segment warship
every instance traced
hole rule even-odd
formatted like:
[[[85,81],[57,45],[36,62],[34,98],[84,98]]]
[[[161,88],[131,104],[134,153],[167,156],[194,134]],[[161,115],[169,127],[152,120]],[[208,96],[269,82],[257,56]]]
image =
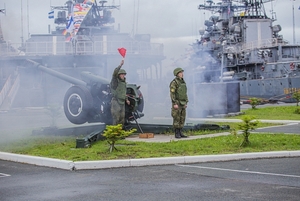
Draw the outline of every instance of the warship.
[[[66,117],[71,123],[79,125],[87,123],[94,123],[99,122],[111,125],[112,121],[110,110],[110,101],[112,97],[110,91],[109,80],[115,67],[119,64],[121,58],[118,51],[122,47],[126,47],[126,56],[120,53],[125,61],[124,67],[130,75],[130,79],[127,84],[127,95],[130,102],[125,108],[126,129],[136,126],[130,122],[135,122],[140,132],[148,131],[160,133],[172,128],[172,125],[158,124],[140,124],[136,121],[145,115],[161,115],[154,112],[161,109],[165,111],[166,106],[158,103],[158,99],[167,97],[168,92],[162,92],[162,73],[161,61],[165,59],[163,52],[163,44],[152,43],[150,34],[136,34],[122,33],[119,25],[117,30],[114,26],[115,21],[112,15],[112,10],[120,7],[115,5],[107,6],[107,1],[83,0],[69,0],[62,6],[52,6],[48,16],[57,25],[54,30],[46,34],[31,34],[29,38],[20,44],[5,41],[0,28],[0,112],[8,112],[12,108],[18,108],[14,112],[26,108],[39,109],[47,107],[52,117],[61,115],[58,109],[63,108]],[[93,131],[84,140],[78,139],[79,147],[86,142],[90,143],[98,138],[98,134],[102,131],[95,127],[78,127],[74,128],[57,130],[51,126],[41,130],[42,134],[69,132],[73,134],[77,132],[83,133]],[[205,108],[213,113],[220,112],[240,112],[238,99],[233,101],[232,96],[228,96],[229,101],[225,101],[221,107],[217,107],[212,104]],[[211,124],[198,124],[194,126],[188,124],[184,129],[209,130],[222,129],[223,127]],[[195,107],[191,107],[195,117],[199,117],[198,109],[198,103],[194,102]],[[222,85],[222,90],[230,86],[232,92],[233,85]],[[133,81],[142,83],[142,85],[128,84]],[[204,100],[208,105],[211,101]],[[151,107],[146,108],[146,104]],[[36,134],[40,131],[32,132]]]
[[[248,99],[254,97],[272,102],[274,101],[293,102],[292,94],[297,91],[300,91],[300,46],[296,44],[291,44],[280,35],[282,28],[280,24],[275,24],[276,20],[276,16],[273,11],[271,17],[266,16],[265,5],[274,0],[223,0],[217,3],[209,0],[203,4],[199,4],[198,9],[201,10],[210,11],[212,14],[209,19],[204,22],[205,28],[198,31],[201,37],[192,44],[192,52],[190,55],[190,67],[193,68],[192,80],[196,83],[235,82],[239,82],[241,99]]]
[[[151,87],[151,81],[152,77],[146,72],[150,69],[156,68],[156,73],[152,75],[160,79],[162,70],[161,63],[165,58],[163,51],[163,44],[155,43],[151,43],[151,34],[125,33],[121,32],[121,26],[116,21],[112,13],[120,9],[120,5],[115,5],[113,0],[110,6],[108,1],[85,0],[67,0],[64,5],[50,6],[50,11],[45,19],[41,18],[42,25],[48,20],[53,20],[55,27],[48,26],[48,33],[34,33],[29,36],[27,40],[17,43],[5,41],[0,27],[0,89],[2,88],[0,95],[0,109],[4,110],[14,107],[40,107],[57,104],[61,103],[66,90],[70,87],[70,83],[29,66],[27,60],[31,60],[45,67],[81,80],[81,72],[88,71],[95,75],[99,75],[106,79],[110,79],[114,68],[118,66],[122,58],[118,51],[119,48],[124,47],[127,49],[124,67],[130,76],[128,82],[140,85],[143,82],[142,90],[147,91],[147,87]],[[5,15],[0,16],[5,20]]]
[[[4,40],[0,44],[0,74],[2,90],[0,94],[0,110],[7,110],[11,108],[25,107],[43,107],[51,105],[59,105],[66,102],[63,98],[73,81],[65,81],[76,79],[75,83],[80,83],[82,72],[87,71],[92,72],[91,79],[95,75],[100,75],[99,80],[111,78],[112,72],[121,59],[117,49],[125,46],[127,50],[124,67],[129,75],[128,83],[136,84],[137,91],[143,90],[143,100],[138,101],[141,110],[146,102],[143,114],[169,116],[169,101],[165,101],[168,96],[169,90],[163,90],[169,86],[162,77],[162,62],[165,58],[163,44],[157,43],[151,43],[151,34],[122,33],[119,26],[115,28],[115,20],[111,12],[119,9],[119,5],[107,5],[108,1],[82,0],[69,0],[62,6],[52,6],[48,16],[56,25],[55,29],[43,34],[31,34],[29,38],[20,44],[11,43]],[[235,113],[240,111],[239,86],[235,81],[230,83],[208,84],[201,84],[195,83],[192,90],[193,94],[190,99],[189,117],[200,117],[217,114]],[[212,101],[210,95],[200,99],[197,94],[209,93],[213,90],[218,93]],[[28,66],[27,60],[34,61],[29,63],[37,63],[35,68]],[[78,122],[85,122],[85,117]],[[82,97],[79,94],[73,97]],[[54,76],[49,75],[50,70]],[[103,104],[98,104],[99,109]],[[152,109],[160,107],[156,111]],[[101,81],[96,83],[107,83]],[[77,123],[77,120],[70,120]],[[89,81],[88,86],[92,86]]]

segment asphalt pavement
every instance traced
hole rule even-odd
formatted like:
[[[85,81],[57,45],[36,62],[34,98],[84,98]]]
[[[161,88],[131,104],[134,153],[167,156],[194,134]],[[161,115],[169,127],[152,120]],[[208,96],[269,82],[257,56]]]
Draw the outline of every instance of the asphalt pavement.
[[[92,170],[71,171],[54,168],[44,167],[6,161],[0,161],[0,201],[58,201],[56,200],[65,201],[92,201],[96,200],[113,201],[156,201],[160,200],[173,201],[189,200],[194,201],[246,201],[250,200],[261,201],[299,201],[300,179],[300,171],[299,166],[300,158],[289,157],[287,158],[276,158],[211,162],[207,162],[188,164],[177,164],[120,168],[112,168]]]

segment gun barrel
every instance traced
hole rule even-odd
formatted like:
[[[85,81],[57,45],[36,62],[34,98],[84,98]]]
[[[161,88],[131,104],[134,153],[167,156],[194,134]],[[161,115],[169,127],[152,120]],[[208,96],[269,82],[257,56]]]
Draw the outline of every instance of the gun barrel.
[[[65,81],[73,84],[76,85],[86,86],[87,84],[87,83],[83,81],[70,76],[59,72],[52,69],[46,67],[34,61],[27,59],[28,62],[40,70],[49,74],[53,76],[61,79]]]
[[[98,75],[95,75],[90,72],[84,71],[82,73],[81,71],[81,76],[82,80],[86,82],[86,83],[90,83],[90,82],[94,83],[109,84],[110,82],[111,81],[107,79]]]

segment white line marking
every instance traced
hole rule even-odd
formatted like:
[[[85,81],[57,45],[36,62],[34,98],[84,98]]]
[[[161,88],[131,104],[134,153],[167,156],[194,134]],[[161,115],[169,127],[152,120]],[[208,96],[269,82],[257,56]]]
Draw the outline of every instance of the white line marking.
[[[10,176],[12,175],[1,173],[0,172],[0,177],[5,177]]]
[[[285,177],[289,177],[300,178],[300,176],[298,175],[293,175],[279,174],[273,173],[257,172],[252,171],[236,170],[228,169],[218,168],[208,167],[200,166],[184,165],[176,165],[179,166],[186,167],[190,167],[202,169],[206,169],[217,170],[224,171],[237,172],[253,174],[267,175],[278,176]]]

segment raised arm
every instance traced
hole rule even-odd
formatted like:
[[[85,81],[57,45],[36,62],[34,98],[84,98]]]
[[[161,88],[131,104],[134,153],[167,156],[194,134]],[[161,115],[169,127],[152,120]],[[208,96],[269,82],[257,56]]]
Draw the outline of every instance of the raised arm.
[[[121,61],[120,65],[116,68],[115,69],[113,73],[113,77],[118,77],[118,73],[121,68],[123,65],[124,64],[124,60],[121,60]]]

